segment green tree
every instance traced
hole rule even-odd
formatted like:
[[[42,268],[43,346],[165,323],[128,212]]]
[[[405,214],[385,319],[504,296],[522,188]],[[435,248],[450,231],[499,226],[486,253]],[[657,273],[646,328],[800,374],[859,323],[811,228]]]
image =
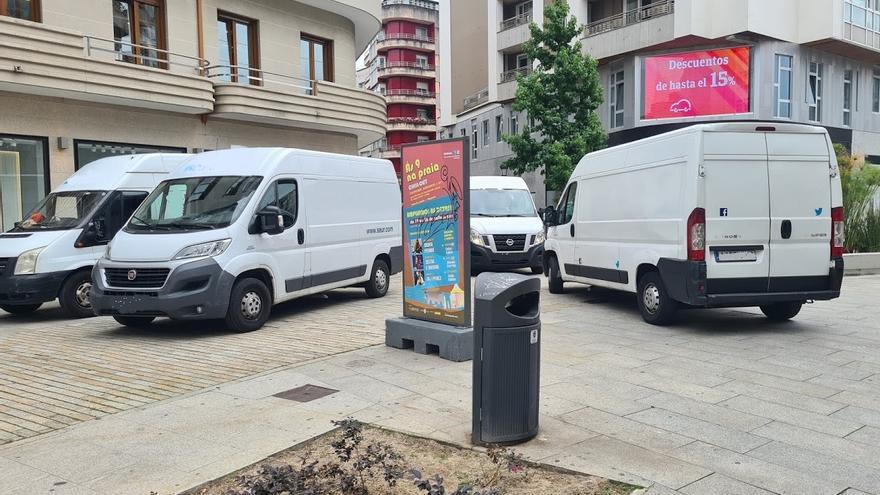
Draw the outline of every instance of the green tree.
[[[880,211],[874,207],[874,199],[880,187],[880,168],[864,164],[862,160],[852,156],[844,146],[835,143],[835,149],[841,176],[842,190],[846,220],[845,225],[845,247],[850,252],[880,252]]]
[[[581,43],[576,41],[582,31],[576,19],[569,16],[569,7],[566,1],[555,1],[545,8],[543,29],[534,23],[530,25],[531,39],[524,44],[524,53],[538,65],[530,74],[518,77],[518,86],[513,107],[514,111],[526,111],[529,118],[519,134],[505,135],[504,140],[511,145],[514,156],[503,163],[501,167],[520,175],[543,168],[547,190],[560,191],[564,187],[578,162],[585,154],[605,146],[606,136],[596,112],[603,99],[603,93],[595,59],[583,53]]]

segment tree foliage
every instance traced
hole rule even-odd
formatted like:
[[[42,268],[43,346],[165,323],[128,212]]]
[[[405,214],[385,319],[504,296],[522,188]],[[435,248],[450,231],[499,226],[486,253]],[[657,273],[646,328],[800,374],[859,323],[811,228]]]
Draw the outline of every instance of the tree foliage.
[[[850,252],[880,252],[880,209],[875,208],[875,199],[880,189],[880,167],[867,165],[860,159],[851,155],[842,145],[836,144],[835,149],[841,176],[841,182],[846,220],[845,225],[845,248]]]
[[[580,42],[576,41],[582,31],[576,19],[569,16],[569,6],[564,0],[550,3],[546,8],[543,29],[534,23],[530,25],[531,39],[524,44],[524,53],[538,65],[530,74],[518,77],[518,86],[513,107],[514,111],[526,111],[530,119],[517,134],[503,136],[515,155],[501,166],[519,175],[542,168],[548,190],[560,191],[566,184],[577,163],[584,155],[605,146],[606,136],[596,111],[604,99],[596,60],[583,52]]]

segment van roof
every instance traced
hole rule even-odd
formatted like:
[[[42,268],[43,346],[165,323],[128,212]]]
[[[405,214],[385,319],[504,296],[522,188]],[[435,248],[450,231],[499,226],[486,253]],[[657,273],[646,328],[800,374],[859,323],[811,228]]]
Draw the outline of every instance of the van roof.
[[[291,172],[323,176],[350,177],[354,175],[364,178],[398,181],[391,162],[386,160],[289,148],[235,148],[231,149],[200,153],[174,171],[169,178],[177,178],[215,176],[236,176],[247,175],[273,177],[282,173]],[[352,168],[353,163],[359,167]]]
[[[159,153],[152,153],[148,154],[124,155],[102,158],[89,163],[84,166],[62,183],[56,190],[61,191],[86,190],[112,190],[122,187],[131,179],[133,174],[167,174],[179,167],[181,163],[189,159],[193,155],[187,154]]]
[[[470,189],[515,189],[528,190],[529,188],[525,182],[521,177],[513,176],[472,176],[470,179]]]

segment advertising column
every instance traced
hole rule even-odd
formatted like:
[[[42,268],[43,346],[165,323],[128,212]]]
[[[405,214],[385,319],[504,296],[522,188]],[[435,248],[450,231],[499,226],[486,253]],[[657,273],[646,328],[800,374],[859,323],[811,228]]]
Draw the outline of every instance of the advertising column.
[[[401,153],[402,185],[403,190],[404,304],[403,313],[405,317],[463,327],[471,326],[469,223],[468,191],[469,187],[469,170],[467,138],[403,145]]]

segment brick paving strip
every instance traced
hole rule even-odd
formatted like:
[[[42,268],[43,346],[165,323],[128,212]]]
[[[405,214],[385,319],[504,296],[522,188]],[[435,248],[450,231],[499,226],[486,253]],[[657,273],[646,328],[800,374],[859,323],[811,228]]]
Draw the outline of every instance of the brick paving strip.
[[[399,308],[399,292],[394,290],[383,300],[367,300],[361,290],[352,289],[304,299],[278,307],[269,324],[259,331],[247,334],[231,334],[217,331],[218,323],[176,324],[165,321],[145,330],[124,328],[107,318],[70,321],[58,320],[57,310],[44,310],[29,320],[10,317],[0,318],[0,444],[12,442],[87,421],[274,369],[384,342],[384,315]],[[340,328],[339,321],[345,321],[344,332]]]

